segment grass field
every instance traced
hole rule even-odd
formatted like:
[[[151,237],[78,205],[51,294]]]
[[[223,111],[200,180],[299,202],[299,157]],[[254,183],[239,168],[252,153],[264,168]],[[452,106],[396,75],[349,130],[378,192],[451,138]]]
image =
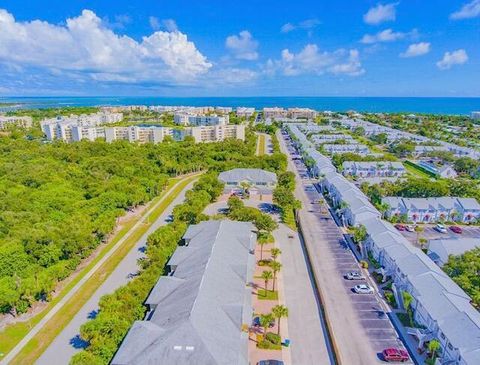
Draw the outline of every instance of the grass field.
[[[436,178],[427,173],[420,168],[415,165],[416,164],[408,163],[404,162],[403,164],[407,171],[408,172],[413,175],[417,177],[424,178],[429,178],[427,179]]]
[[[65,286],[60,294],[51,301],[43,311],[28,321],[8,326],[0,335],[0,351],[5,354],[13,348],[61,299],[67,295],[78,282],[126,235],[138,221],[144,221],[121,245],[112,255],[80,288],[28,343],[10,364],[29,364],[34,363],[52,341],[65,327],[77,311],[81,308],[127,254],[137,241],[183,189],[198,176],[191,176],[183,179],[174,179],[170,180],[166,190],[158,197],[152,200],[150,206],[157,204],[161,199],[166,198],[148,215],[149,210],[142,216],[127,222],[123,228],[116,235],[102,250],[99,255],[86,266],[69,284]],[[179,185],[173,186],[180,181]]]
[[[265,135],[261,134],[259,134],[258,137],[258,155],[261,156],[265,154],[266,144],[266,140]]]

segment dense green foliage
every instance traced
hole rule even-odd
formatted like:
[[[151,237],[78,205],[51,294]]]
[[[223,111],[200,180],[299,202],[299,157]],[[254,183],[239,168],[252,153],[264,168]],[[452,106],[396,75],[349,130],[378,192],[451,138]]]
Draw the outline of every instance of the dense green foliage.
[[[31,116],[34,121],[39,121],[43,119],[50,118],[54,118],[61,115],[65,116],[72,115],[90,114],[98,112],[100,108],[94,107],[64,107],[62,108],[54,108],[32,109],[21,109],[13,111],[7,113],[8,115],[27,116]]]
[[[382,197],[389,196],[396,196],[412,198],[417,198],[440,197],[444,196],[467,197],[475,198],[480,201],[480,191],[476,185],[467,180],[461,179],[441,179],[433,181],[427,178],[418,178],[410,177],[404,180],[392,182],[388,181],[384,181],[379,184],[370,185],[365,183],[361,185],[361,189],[370,199],[373,203],[377,204],[381,202]]]
[[[67,144],[60,142],[50,144],[26,140],[18,135],[0,138],[0,311],[14,314],[26,311],[35,300],[47,300],[58,281],[67,277],[109,234],[115,226],[116,219],[129,209],[150,200],[163,189],[169,176],[207,169],[221,171],[237,167],[255,167],[275,171],[285,170],[286,160],[280,153],[259,157],[255,157],[255,139],[252,132],[247,132],[247,142],[235,140],[206,144],[196,144],[191,141],[170,143],[137,145],[122,140],[111,144],[100,141]],[[176,215],[188,214],[177,209]],[[194,204],[202,206],[203,200]]]
[[[113,293],[102,297],[99,304],[99,313],[96,318],[82,325],[80,333],[82,339],[89,343],[87,348],[73,357],[70,363],[75,365],[104,364],[109,363],[129,329],[135,320],[140,320],[144,318],[147,308],[142,304],[150,291],[164,271],[165,264],[176,249],[177,245],[189,224],[199,222],[208,218],[201,211],[222,192],[223,186],[217,181],[216,174],[212,173],[201,177],[192,190],[187,193],[185,202],[176,207],[173,222],[158,229],[147,238],[147,246],[146,257],[142,262],[142,271],[137,277],[126,285],[118,289]]]
[[[474,305],[478,307],[480,306],[480,277],[478,274],[480,271],[480,248],[477,248],[458,256],[450,256],[448,262],[443,266],[443,270],[471,297]]]
[[[281,208],[282,221],[292,228],[295,228],[295,223],[294,210],[301,207],[300,201],[296,199],[294,195],[295,183],[295,177],[294,173],[290,172],[285,172],[280,174],[278,178],[278,182],[277,186],[273,192],[273,202]]]

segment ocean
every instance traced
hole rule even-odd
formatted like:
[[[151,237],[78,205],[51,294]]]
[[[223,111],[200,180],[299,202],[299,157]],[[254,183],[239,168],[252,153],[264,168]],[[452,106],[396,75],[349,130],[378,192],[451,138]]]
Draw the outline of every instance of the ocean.
[[[42,108],[76,106],[104,106],[127,105],[172,105],[195,106],[229,106],[234,107],[238,106],[253,107],[260,110],[264,107],[306,107],[321,111],[336,111],[341,112],[352,110],[363,112],[383,112],[392,113],[399,112],[437,114],[468,115],[473,111],[480,111],[480,98],[414,97],[0,97],[0,103],[10,103],[17,104],[16,108]],[[3,111],[7,109],[0,106]]]

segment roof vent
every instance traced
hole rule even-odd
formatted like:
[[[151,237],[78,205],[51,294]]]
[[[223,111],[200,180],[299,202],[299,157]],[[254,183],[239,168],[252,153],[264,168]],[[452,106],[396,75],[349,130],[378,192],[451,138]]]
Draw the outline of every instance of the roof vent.
[[[179,345],[173,347],[173,349],[177,351],[181,351],[182,350],[182,346],[177,346]]]
[[[184,348],[188,351],[194,351],[195,347],[193,346],[187,346]]]

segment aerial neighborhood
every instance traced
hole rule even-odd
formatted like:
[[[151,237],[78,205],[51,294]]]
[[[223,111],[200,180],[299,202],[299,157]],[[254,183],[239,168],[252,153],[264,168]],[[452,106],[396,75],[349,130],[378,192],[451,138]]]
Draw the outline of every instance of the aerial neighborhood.
[[[478,150],[412,133],[412,115],[400,116],[408,131],[388,126],[397,116],[356,112],[336,113],[300,108],[205,107],[129,105],[66,111],[53,118],[50,111],[42,112],[46,117],[10,114],[0,117],[3,134],[26,133],[26,140],[38,143],[42,155],[58,156],[59,150],[94,145],[113,157],[126,150],[132,161],[147,163],[140,171],[118,170],[112,166],[102,173],[92,160],[83,167],[107,180],[129,174],[131,200],[142,206],[142,190],[154,196],[165,191],[173,197],[156,213],[143,213],[131,234],[148,237],[132,241],[130,254],[112,252],[123,264],[108,269],[115,284],[101,285],[102,280],[91,284],[105,299],[96,304],[96,315],[85,319],[88,302],[63,326],[59,336],[52,335],[52,342],[33,352],[40,365],[55,362],[78,364],[95,359],[117,365],[138,364],[318,364],[334,357],[343,363],[369,364],[398,361],[419,364],[480,364],[480,288],[469,275],[465,260],[476,260],[480,247],[480,222]],[[107,322],[126,317],[107,352],[98,351],[109,338],[102,335]],[[118,195],[105,195],[99,203],[129,207]],[[147,181],[138,174],[162,176],[163,185],[140,187]],[[9,361],[28,351],[19,344],[5,357]],[[86,341],[81,349],[61,342],[66,337]],[[101,225],[92,231],[99,241],[109,242],[108,229],[100,235]],[[66,164],[83,159],[66,154],[62,159]],[[458,129],[444,128],[446,141]],[[78,195],[90,199],[91,191]],[[35,189],[36,181],[25,180]],[[304,317],[311,318],[306,330]]]

